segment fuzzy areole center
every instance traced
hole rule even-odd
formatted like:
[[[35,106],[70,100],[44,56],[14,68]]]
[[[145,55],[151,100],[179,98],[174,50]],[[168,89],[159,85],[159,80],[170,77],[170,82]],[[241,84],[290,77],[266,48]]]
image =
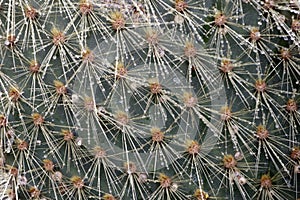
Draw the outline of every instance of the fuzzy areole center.
[[[261,183],[261,187],[265,189],[268,189],[272,187],[272,181],[269,175],[262,175],[260,182]]]
[[[189,108],[195,107],[197,103],[197,98],[192,95],[192,93],[184,93],[183,96],[184,105]]]
[[[152,137],[152,141],[155,142],[162,142],[164,139],[164,134],[160,129],[156,128],[152,128],[151,131]]]
[[[298,110],[298,106],[295,100],[293,99],[289,99],[286,106],[286,110],[290,112],[294,112]]]
[[[164,174],[160,174],[159,177],[159,181],[162,188],[170,188],[172,184],[172,182],[171,178]]]
[[[226,24],[227,20],[226,16],[221,12],[219,10],[215,15],[215,19],[214,21],[216,26],[222,27]]]
[[[123,63],[118,63],[117,66],[117,77],[120,78],[124,77],[127,73],[127,69],[125,67]]]
[[[8,35],[6,41],[5,42],[5,46],[10,47],[11,47],[11,48],[15,46],[16,42],[16,36],[14,35]]]
[[[14,88],[10,88],[9,92],[9,96],[13,102],[16,102],[20,99],[20,95],[21,96],[19,91],[18,90]]]
[[[158,34],[155,30],[149,29],[151,30],[147,30],[146,35],[146,37],[145,37],[147,41],[150,45],[155,45],[157,44],[159,40],[158,38]]]
[[[31,187],[29,190],[29,192],[32,198],[38,198],[40,195],[40,190],[39,190],[35,187]]]
[[[57,80],[55,80],[54,83],[55,89],[57,94],[62,95],[66,94],[67,92],[67,87],[61,82]]]
[[[103,197],[104,200],[116,200],[116,199],[113,195],[109,194],[105,194]]]
[[[69,141],[74,140],[74,135],[72,131],[68,130],[62,130],[62,133],[64,137],[64,141]]]
[[[293,160],[300,160],[300,148],[298,147],[296,147],[292,149],[290,156]]]
[[[106,151],[100,147],[98,146],[96,146],[93,150],[94,154],[96,158],[104,158],[106,155]]]
[[[290,51],[287,49],[281,49],[280,54],[281,58],[285,60],[288,60],[292,57]]]
[[[95,58],[95,56],[93,52],[89,49],[84,49],[81,54],[82,56],[82,60],[88,62],[93,62]]]
[[[232,114],[231,110],[228,106],[224,106],[223,108],[222,106],[220,113],[221,111],[221,120],[224,121],[228,121],[232,118]]]
[[[77,176],[73,176],[71,179],[71,181],[73,184],[74,188],[78,189],[82,189],[84,186],[84,182],[81,178]]]
[[[194,193],[194,198],[195,196],[196,200],[208,200],[209,198],[209,197],[208,193],[207,193],[200,189],[197,189]]]
[[[193,43],[189,42],[187,42],[184,49],[184,53],[186,57],[191,58],[195,57],[197,55],[197,51]]]
[[[231,61],[226,59],[224,59],[223,61],[222,59],[221,66],[220,70],[225,73],[231,72],[234,67]]]
[[[18,169],[16,167],[12,167],[9,169],[9,173],[15,177],[19,176],[18,175]]]
[[[34,61],[32,61],[29,66],[29,71],[33,73],[38,73],[40,69],[40,64],[38,62]]]
[[[16,194],[13,189],[7,189],[7,192],[6,193],[8,197],[8,199],[12,199],[12,200],[16,199]]]
[[[176,0],[175,3],[175,9],[179,12],[183,12],[188,6],[187,2],[184,0]]]
[[[33,20],[34,20],[38,17],[38,13],[36,9],[32,7],[28,6],[25,10],[25,15],[28,19]]]
[[[260,40],[261,36],[261,34],[258,28],[252,28],[250,32],[250,37],[251,41],[256,42],[256,41]]]
[[[187,151],[189,154],[194,155],[199,153],[201,148],[201,147],[197,141],[192,141],[188,146]]]
[[[265,139],[267,139],[269,136],[269,132],[263,125],[259,125],[257,128],[256,133],[257,137],[262,140]]]
[[[296,32],[300,31],[300,20],[294,20],[296,19],[292,20],[291,29]]]
[[[119,111],[121,112],[117,112],[117,115],[116,113],[115,118],[117,121],[118,122],[122,125],[127,125],[129,122],[129,118],[127,114],[123,112]]]
[[[255,83],[255,87],[258,92],[265,92],[267,87],[267,85],[265,81],[263,80],[257,80]]]
[[[22,141],[18,141],[18,143],[17,148],[21,151],[27,150],[28,148],[28,143],[26,141],[20,140]]]
[[[84,102],[84,107],[87,112],[91,112],[94,111],[95,105],[94,100],[91,98],[86,98]]]
[[[265,0],[264,4],[264,8],[269,9],[276,7],[275,6],[275,2],[272,0]]]
[[[230,155],[225,155],[223,158],[223,164],[226,169],[231,169],[235,167],[236,167],[237,163],[237,162],[233,156],[229,154]]]
[[[93,11],[93,4],[87,0],[81,0],[79,6],[80,11],[83,15],[87,15]]]
[[[32,114],[32,116],[33,122],[36,126],[41,125],[44,123],[44,119],[43,116],[38,113],[36,113]]]
[[[137,168],[135,164],[131,162],[128,162],[124,164],[124,167],[126,171],[128,174],[132,174],[137,172]]]
[[[54,167],[54,165],[52,161],[48,159],[44,159],[43,162],[44,166],[43,166],[46,171],[53,171]]]
[[[112,28],[115,30],[117,30],[117,31],[122,29],[125,28],[125,19],[122,13],[120,12],[113,12],[111,15],[112,24]]]
[[[52,41],[55,46],[63,45],[65,43],[66,39],[66,37],[64,33],[56,29],[53,29],[52,32]]]
[[[6,126],[7,121],[5,116],[4,115],[0,115],[0,127],[2,127]]]
[[[154,83],[150,83],[150,90],[152,94],[160,94],[162,92],[162,88],[161,84],[157,82],[152,82]]]

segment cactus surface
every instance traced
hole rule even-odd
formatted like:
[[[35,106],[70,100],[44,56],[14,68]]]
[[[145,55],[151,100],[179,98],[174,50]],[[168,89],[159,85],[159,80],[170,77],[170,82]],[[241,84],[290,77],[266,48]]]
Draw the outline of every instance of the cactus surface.
[[[291,200],[300,198],[298,181],[300,170],[300,146],[299,142],[300,120],[300,4],[297,0],[75,0],[0,0],[0,199],[7,200],[47,199],[84,200],[195,200],[226,199]]]

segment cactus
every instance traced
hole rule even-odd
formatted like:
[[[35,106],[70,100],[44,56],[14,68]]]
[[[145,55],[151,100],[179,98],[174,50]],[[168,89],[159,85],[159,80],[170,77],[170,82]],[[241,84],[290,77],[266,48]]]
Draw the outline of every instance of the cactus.
[[[300,122],[299,97],[300,63],[300,3],[296,0],[134,0],[0,0],[0,93],[1,97],[0,116],[0,176],[0,199],[101,199],[105,200],[124,199],[174,200],[192,199],[197,200],[220,199],[299,199],[300,149],[299,138]]]

